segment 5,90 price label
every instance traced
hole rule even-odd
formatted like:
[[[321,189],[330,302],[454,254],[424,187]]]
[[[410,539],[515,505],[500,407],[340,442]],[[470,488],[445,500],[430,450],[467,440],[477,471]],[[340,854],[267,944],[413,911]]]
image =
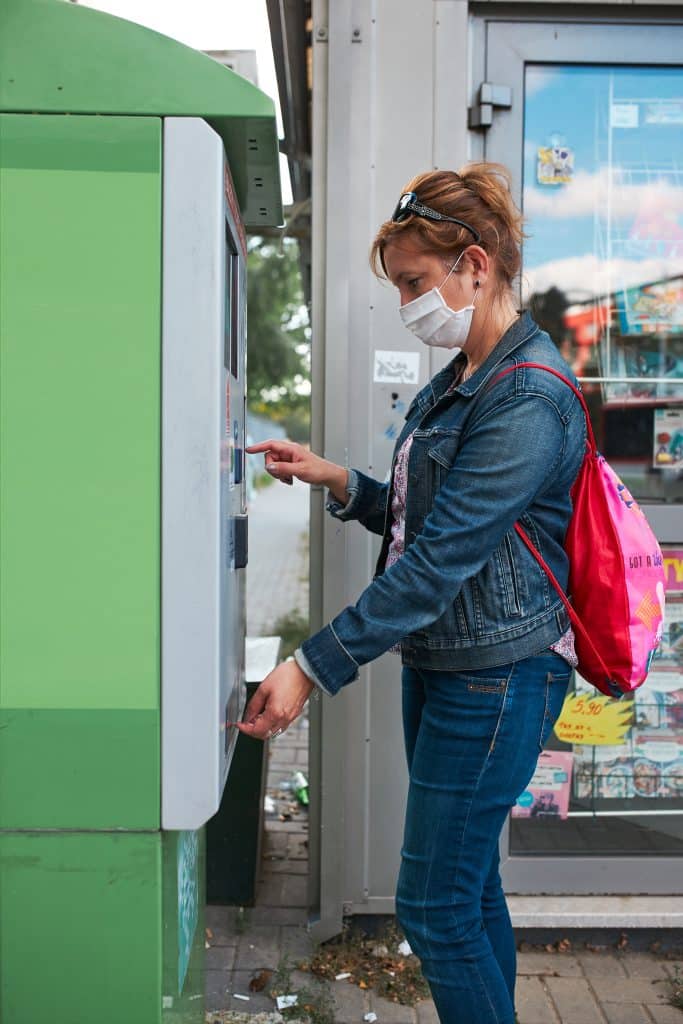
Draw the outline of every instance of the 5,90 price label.
[[[621,745],[633,721],[633,700],[618,701],[603,695],[589,696],[591,695],[573,693],[566,697],[561,713],[554,730],[558,739],[566,743],[592,746],[603,745]]]

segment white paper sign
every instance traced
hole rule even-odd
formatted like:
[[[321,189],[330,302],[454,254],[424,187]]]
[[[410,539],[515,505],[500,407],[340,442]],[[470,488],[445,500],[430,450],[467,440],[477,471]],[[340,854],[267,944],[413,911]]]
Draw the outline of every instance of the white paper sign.
[[[638,104],[632,103],[613,103],[611,107],[611,127],[616,128],[637,128],[639,123],[639,109]]]
[[[402,352],[375,350],[373,381],[381,383],[417,384],[419,379],[420,352]]]

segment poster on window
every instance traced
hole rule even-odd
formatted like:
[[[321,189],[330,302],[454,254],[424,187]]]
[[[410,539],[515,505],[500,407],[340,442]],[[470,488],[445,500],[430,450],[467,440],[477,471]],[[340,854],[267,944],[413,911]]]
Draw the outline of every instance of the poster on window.
[[[610,799],[625,799],[633,797],[633,760],[631,743],[627,742],[619,746],[607,747],[574,746],[574,795],[579,800]]]
[[[679,276],[670,279],[623,289],[620,300],[617,304],[621,331],[622,335],[638,335],[662,332],[671,333],[683,333],[683,279]]]
[[[683,735],[674,730],[645,730],[634,733],[633,768],[633,787],[635,796],[653,798],[674,798],[683,796]]]
[[[654,439],[653,466],[658,468],[683,469],[683,408],[675,409],[654,409]]]
[[[668,601],[671,596],[678,596],[683,597],[683,548],[666,545],[662,547],[662,552],[664,559],[664,568],[666,576],[666,600]]]
[[[638,727],[650,730],[669,729],[680,729],[683,733],[683,676],[677,672],[652,670],[649,674],[645,684],[636,691],[635,700],[635,720]]]
[[[667,594],[666,599],[662,638],[659,646],[654,655],[648,679],[653,675],[664,673],[675,674],[680,680],[683,687],[683,597]]]
[[[567,818],[570,798],[573,757],[572,752],[550,751],[541,752],[533,777],[528,786],[520,796],[511,813],[513,817],[541,818],[553,817],[563,819]]]

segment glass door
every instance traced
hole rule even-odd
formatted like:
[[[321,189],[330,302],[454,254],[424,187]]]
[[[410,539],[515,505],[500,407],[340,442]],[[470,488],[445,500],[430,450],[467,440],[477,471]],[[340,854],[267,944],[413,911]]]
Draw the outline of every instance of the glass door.
[[[510,891],[677,892],[683,887],[683,68],[674,53],[683,54],[683,27],[624,25],[546,25],[493,22],[487,26],[487,63],[496,69],[496,81],[513,86],[513,109],[496,118],[485,143],[486,158],[510,165],[527,223],[520,299],[551,336],[582,383],[599,447],[650,518],[664,550],[668,574],[667,615],[664,639],[647,682],[632,701],[599,700],[595,691],[576,675],[570,699],[529,788],[512,815],[505,839],[504,870]],[[618,62],[604,63],[606,53],[621,55]]]

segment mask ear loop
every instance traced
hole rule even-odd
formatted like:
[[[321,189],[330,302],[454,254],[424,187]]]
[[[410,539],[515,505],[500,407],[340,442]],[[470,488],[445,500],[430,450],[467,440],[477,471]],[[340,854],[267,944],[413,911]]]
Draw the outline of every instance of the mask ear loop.
[[[463,255],[465,250],[463,250],[455,262],[451,267],[444,279],[438,287],[439,291],[443,287],[450,277],[458,265]]]

